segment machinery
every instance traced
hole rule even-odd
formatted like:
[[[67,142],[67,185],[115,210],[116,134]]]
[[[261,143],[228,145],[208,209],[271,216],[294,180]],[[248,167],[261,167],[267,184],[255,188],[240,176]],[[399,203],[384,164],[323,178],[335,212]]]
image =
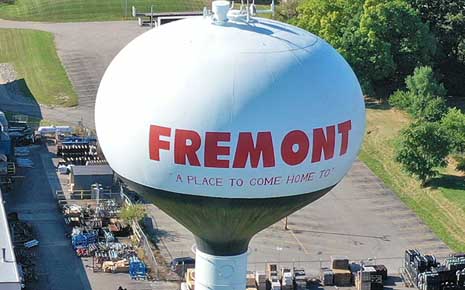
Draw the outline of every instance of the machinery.
[[[350,168],[357,155],[362,142],[365,126],[365,110],[362,92],[355,74],[340,54],[321,38],[299,28],[272,20],[255,17],[252,9],[231,10],[229,1],[213,1],[211,12],[206,9],[202,16],[176,21],[153,29],[136,38],[120,52],[109,66],[100,84],[96,102],[96,127],[101,147],[110,165],[130,186],[191,231],[196,237],[195,289],[199,290],[246,289],[248,244],[253,236],[270,225],[323,196],[341,180]]]

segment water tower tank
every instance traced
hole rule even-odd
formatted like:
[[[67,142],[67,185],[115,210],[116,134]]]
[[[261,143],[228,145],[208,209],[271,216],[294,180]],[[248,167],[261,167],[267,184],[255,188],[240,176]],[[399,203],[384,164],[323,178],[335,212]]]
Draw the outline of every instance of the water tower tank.
[[[286,216],[323,196],[344,177],[357,155],[364,134],[365,114],[362,93],[355,74],[337,51],[319,37],[296,27],[268,19],[252,18],[248,22],[234,13],[224,18],[224,9],[212,9],[223,14],[218,17],[199,17],[174,22],[146,32],[127,45],[115,58],[108,68],[100,84],[96,104],[96,129],[102,149],[111,167],[138,192],[191,231],[196,237],[196,290],[245,289],[248,244],[253,235]]]

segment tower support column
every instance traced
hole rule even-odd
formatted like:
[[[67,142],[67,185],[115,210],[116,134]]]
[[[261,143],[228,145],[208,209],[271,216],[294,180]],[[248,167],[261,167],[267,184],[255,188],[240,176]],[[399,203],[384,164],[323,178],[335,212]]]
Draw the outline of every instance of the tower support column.
[[[195,284],[196,290],[244,290],[246,287],[247,259],[248,252],[239,255],[231,256],[215,256],[202,252],[196,248]]]

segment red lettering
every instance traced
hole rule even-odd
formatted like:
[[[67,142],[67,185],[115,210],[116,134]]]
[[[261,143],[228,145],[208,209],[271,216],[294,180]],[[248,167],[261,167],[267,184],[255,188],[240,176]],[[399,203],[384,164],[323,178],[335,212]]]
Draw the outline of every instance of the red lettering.
[[[326,127],[326,137],[323,128],[318,128],[313,130],[313,143],[312,158],[311,163],[318,162],[321,160],[322,150],[326,160],[333,158],[334,154],[335,140],[335,125]]]
[[[302,131],[298,130],[295,130],[290,132],[285,136],[281,145],[281,155],[284,162],[289,165],[296,165],[301,163],[307,156],[309,149],[309,140],[306,134]],[[293,150],[293,147],[296,143],[298,146],[298,150],[296,151]]]
[[[348,148],[349,138],[349,132],[351,129],[351,120],[349,120],[342,123],[338,124],[338,133],[342,135],[341,140],[340,156],[346,154]]]
[[[186,164],[186,157],[190,165],[195,166],[200,166],[200,162],[198,158],[197,153],[201,145],[201,138],[199,134],[195,131],[189,130],[176,129],[175,132],[174,158],[176,164]],[[189,140],[191,144],[189,146],[186,141]]]
[[[153,160],[160,161],[160,149],[166,150],[170,150],[170,145],[169,141],[161,140],[160,139],[161,136],[171,137],[171,128],[153,125],[150,126],[149,137],[149,151],[150,159]]]
[[[205,150],[204,155],[205,167],[229,168],[229,160],[224,160],[218,159],[218,155],[230,155],[230,147],[226,146],[219,146],[218,143],[222,141],[226,142],[230,142],[231,133],[223,132],[207,132],[205,138]]]
[[[231,132],[205,132],[205,141],[198,132],[191,130],[175,129],[174,144],[174,164],[197,166],[202,166],[198,156],[198,150],[204,150],[204,166],[218,168],[245,168],[249,162],[251,168],[257,168],[261,163],[264,168],[274,167],[276,163],[272,132],[239,132],[234,154],[234,160],[230,162],[231,150],[230,145],[219,145],[223,142],[231,142]],[[347,153],[349,144],[349,135],[352,128],[351,119],[337,124],[337,136],[336,132],[336,125],[313,129],[313,134],[309,137],[306,132],[299,130],[293,130],[285,135],[281,144],[281,156],[284,163],[291,166],[300,164],[307,158],[310,152],[310,137],[312,139],[311,163],[321,162],[324,153],[324,161],[334,158],[336,148],[336,136],[341,140],[339,154],[341,156]],[[171,128],[155,125],[151,125],[149,129],[149,154],[151,160],[160,161],[160,150],[171,150]],[[292,183],[296,182],[307,182],[307,176],[292,178]],[[265,178],[263,186],[271,182]],[[254,133],[256,136],[254,141]]]
[[[240,132],[239,135],[233,164],[233,168],[245,168],[247,161],[250,155],[250,163],[252,168],[257,168],[259,164],[260,158],[263,157],[263,167],[275,167],[275,160],[274,151],[271,132],[258,132],[257,137],[256,145],[254,147],[254,143],[252,133],[248,132]]]

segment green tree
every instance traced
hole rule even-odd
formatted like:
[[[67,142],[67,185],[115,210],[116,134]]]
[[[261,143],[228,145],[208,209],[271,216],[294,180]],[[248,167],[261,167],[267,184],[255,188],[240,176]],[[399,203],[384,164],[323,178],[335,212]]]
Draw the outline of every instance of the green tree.
[[[281,2],[279,6],[277,8],[276,18],[281,21],[286,22],[287,22],[294,18],[298,15],[297,10],[298,5],[301,0],[288,0],[284,2]]]
[[[444,115],[447,111],[447,106],[444,98],[438,97],[416,95],[413,99],[412,105],[408,111],[415,117],[421,120],[429,122],[435,122],[440,120]]]
[[[440,71],[444,76],[444,82],[450,93],[454,95],[465,96],[465,5],[463,0],[407,0],[418,12],[424,22],[429,24],[432,31],[438,40],[438,52],[436,56],[436,62]]]
[[[134,221],[137,222],[143,218],[145,214],[145,209],[143,205],[139,204],[135,204],[131,205],[127,205],[121,209],[121,211],[119,215],[120,218],[128,222]]]
[[[402,80],[407,75],[411,73],[415,67],[422,65],[429,64],[431,61],[436,49],[436,42],[427,25],[423,23],[417,13],[409,4],[402,0],[366,0],[363,7],[363,11],[360,22],[360,30],[366,51],[367,62],[365,65],[365,74],[370,74],[375,81],[387,80]]]
[[[423,66],[421,67],[417,67],[413,72],[413,74],[406,77],[405,82],[408,91],[415,95],[427,96],[444,97],[446,96],[447,92],[443,84],[438,81],[435,77],[432,68],[429,66]]]
[[[332,1],[324,0],[304,0],[297,8],[298,16],[291,21],[294,24],[318,35],[335,47],[350,63],[361,81],[365,92],[369,91],[373,84],[385,86],[392,80],[397,81],[404,78],[407,74],[411,73],[416,66],[429,63],[435,50],[435,41],[427,26],[423,23],[415,10],[403,0],[336,0]]]
[[[442,83],[439,83],[435,77],[431,67],[426,66],[415,68],[414,73],[406,78],[405,82],[407,90],[405,91],[396,91],[389,99],[390,104],[400,109],[406,110],[409,113],[416,118],[426,121],[439,121],[447,111],[447,106],[444,97],[446,95],[446,91]]]
[[[316,34],[324,39],[344,54],[348,53],[350,49],[347,42],[351,37],[351,34],[358,30],[360,17],[363,7],[364,0],[336,0],[332,1],[324,0],[303,0],[297,8],[298,16],[292,22],[296,25],[311,32]]]
[[[450,140],[451,144],[451,149],[456,153],[465,153],[465,115],[458,108],[452,108],[448,110],[446,115],[442,118],[441,123],[447,134]]]
[[[396,154],[396,160],[401,163],[404,169],[409,173],[413,175],[418,176],[424,186],[429,178],[433,177],[437,174],[436,167],[443,167],[447,165],[447,157],[449,153],[449,140],[442,127],[439,123],[433,122],[417,122],[412,124],[401,133],[399,144]]]

